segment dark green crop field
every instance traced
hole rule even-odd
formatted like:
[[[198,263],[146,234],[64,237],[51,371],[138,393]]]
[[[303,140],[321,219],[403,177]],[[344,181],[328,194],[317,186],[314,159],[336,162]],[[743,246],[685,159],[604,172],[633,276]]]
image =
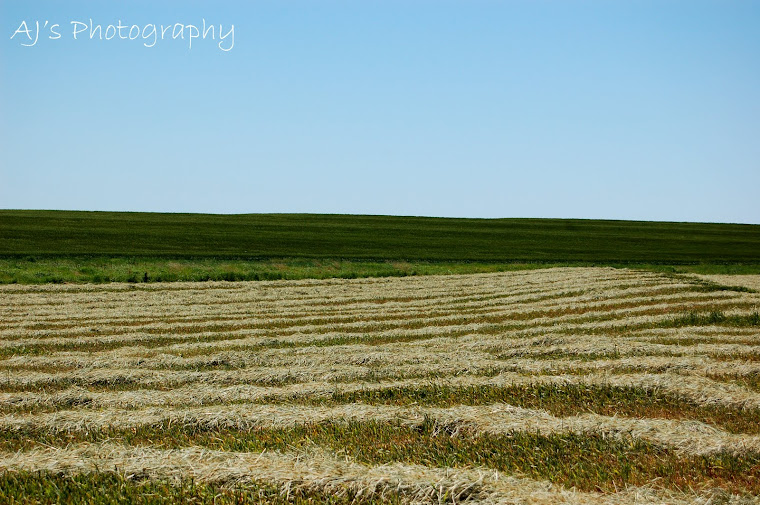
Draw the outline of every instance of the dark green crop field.
[[[253,258],[288,257],[458,261],[641,262],[685,263],[692,262],[760,262],[760,225],[710,224],[546,219],[460,219],[380,216],[259,214],[253,215],[225,215],[35,211],[1,211],[0,216],[0,256],[42,255],[84,255]]]
[[[229,215],[0,210],[0,282],[200,280],[215,279],[231,280],[336,276],[341,277],[487,271],[555,264],[643,265],[652,267],[698,265],[709,270],[756,271],[760,265],[760,225],[549,219],[468,219],[377,216],[286,214]]]

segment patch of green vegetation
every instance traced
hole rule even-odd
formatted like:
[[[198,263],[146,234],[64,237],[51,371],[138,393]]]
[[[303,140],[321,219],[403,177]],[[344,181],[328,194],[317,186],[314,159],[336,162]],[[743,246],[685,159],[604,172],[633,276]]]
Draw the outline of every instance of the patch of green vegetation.
[[[556,349],[547,351],[533,352],[522,350],[505,351],[500,348],[487,351],[495,356],[495,358],[504,360],[519,359],[552,360],[558,359],[588,362],[600,360],[619,359],[623,356],[616,348],[611,351],[601,352],[593,351],[589,352],[577,351],[572,352],[560,349]]]
[[[146,445],[171,449],[190,446],[201,446],[216,450],[249,452],[288,451],[319,446],[364,463],[373,465],[399,462],[444,467],[462,467],[483,466],[511,474],[515,473],[586,491],[611,492],[626,486],[656,483],[658,487],[683,490],[717,486],[733,492],[757,493],[760,489],[760,455],[751,452],[740,454],[721,453],[700,457],[680,456],[671,450],[639,439],[610,437],[604,434],[557,433],[545,435],[528,432],[514,432],[505,434],[475,433],[460,425],[441,425],[427,418],[420,426],[409,426],[400,422],[328,422],[281,428],[232,429],[207,426],[162,423],[158,425],[121,430],[110,429],[82,432],[48,432],[17,430],[0,432],[0,444],[6,447],[25,448],[40,444],[59,447],[78,442],[116,441],[131,445]]]
[[[119,505],[125,503],[147,505],[236,505],[251,504],[296,505],[318,504],[323,505],[348,505],[401,504],[400,496],[391,492],[383,495],[359,495],[354,491],[346,488],[343,493],[330,493],[313,489],[296,488],[285,490],[271,484],[253,482],[249,484],[229,487],[222,484],[197,482],[190,480],[176,483],[160,480],[147,480],[138,476],[127,476],[114,472],[103,472],[69,475],[46,472],[12,471],[0,473],[0,502],[7,504],[32,505],[78,504]]]
[[[690,326],[712,326],[749,327],[760,326],[760,313],[756,312],[749,314],[726,315],[721,311],[712,311],[708,313],[690,312],[682,316],[660,322],[658,326],[664,328],[674,328]]]
[[[124,282],[130,283],[159,282],[178,282],[286,280],[339,278],[396,277],[410,276],[484,273],[533,269],[564,265],[558,264],[465,262],[396,261],[388,260],[374,261],[337,259],[286,258],[268,259],[165,258],[159,257],[0,257],[0,284],[93,283]]]
[[[756,345],[760,343],[760,339],[751,337],[743,339],[738,339],[734,337],[706,336],[704,337],[656,337],[649,340],[650,343],[663,345],[682,346],[691,346],[705,344],[726,344],[749,345]]]
[[[342,215],[275,214],[225,215],[0,210],[0,283],[201,281],[206,280],[253,280],[410,275],[487,272],[564,265],[604,265],[646,268],[658,271],[713,273],[760,273],[760,225],[548,219],[468,219]]]
[[[558,262],[568,261],[722,263],[760,263],[760,225],[551,219],[467,219],[346,215],[273,214],[226,215],[6,210],[0,212],[0,224],[4,239],[0,244],[0,255],[67,255],[214,257],[272,258],[277,257],[434,260]]]
[[[720,361],[753,362],[760,362],[760,352],[756,351],[752,351],[746,352],[736,351],[738,352],[724,353],[716,353],[710,354],[710,358]]]
[[[656,264],[648,263],[632,264],[626,265],[630,268],[634,268],[648,270],[656,272],[676,274],[728,275],[755,275],[760,274],[760,265],[756,263],[732,263],[728,262],[720,263],[701,262],[694,264]]]

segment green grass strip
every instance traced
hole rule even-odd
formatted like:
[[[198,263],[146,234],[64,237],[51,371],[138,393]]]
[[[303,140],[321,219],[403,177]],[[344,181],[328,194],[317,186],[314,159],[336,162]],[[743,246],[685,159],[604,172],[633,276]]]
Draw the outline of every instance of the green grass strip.
[[[660,322],[659,327],[666,328],[677,328],[691,326],[711,326],[748,327],[756,327],[760,326],[760,314],[756,311],[750,314],[726,315],[721,311],[712,311],[708,313],[702,313],[693,311],[682,316]]]
[[[130,478],[115,472],[102,472],[73,475],[65,475],[46,472],[13,471],[0,474],[0,503],[27,505],[81,504],[118,505],[127,503],[146,505],[231,505],[254,504],[289,505],[396,505],[402,503],[398,494],[388,493],[384,496],[368,495],[359,496],[347,488],[344,494],[328,493],[313,489],[292,489],[288,492],[271,484],[254,482],[243,486],[228,487],[221,484],[196,482],[189,480],[176,484],[160,480],[143,480],[138,476]]]
[[[339,278],[345,279],[376,277],[399,277],[423,275],[471,274],[537,269],[573,265],[569,263],[528,263],[405,261],[366,261],[337,258],[333,259],[286,258],[270,259],[219,259],[211,258],[191,259],[185,258],[85,257],[41,257],[29,256],[20,258],[0,258],[0,284],[108,283],[113,282],[140,283],[171,282],[249,281],[319,279]]]

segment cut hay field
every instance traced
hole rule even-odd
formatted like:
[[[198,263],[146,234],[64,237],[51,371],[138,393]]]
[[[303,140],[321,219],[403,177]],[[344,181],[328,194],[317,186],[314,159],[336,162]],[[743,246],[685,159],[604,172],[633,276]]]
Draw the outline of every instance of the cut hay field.
[[[423,277],[191,283],[0,285],[0,503],[61,503],[252,503],[409,503],[760,503],[760,276],[698,276],[591,267]]]

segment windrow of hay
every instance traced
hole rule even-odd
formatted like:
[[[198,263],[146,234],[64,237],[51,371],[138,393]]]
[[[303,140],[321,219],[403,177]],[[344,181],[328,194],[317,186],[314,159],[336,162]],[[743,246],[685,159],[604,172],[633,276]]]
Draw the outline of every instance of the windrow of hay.
[[[320,407],[304,405],[279,405],[241,404],[187,408],[154,408],[126,411],[115,409],[93,411],[73,410],[38,414],[0,415],[0,428],[3,432],[24,431],[49,434],[100,431],[107,429],[122,430],[141,427],[178,425],[190,430],[227,429],[248,430],[256,428],[291,427],[300,424],[355,421],[398,422],[411,426],[419,426],[429,418],[449,430],[453,427],[464,427],[479,432],[505,434],[520,431],[544,433],[598,433],[621,437],[632,437],[667,446],[685,454],[706,455],[722,452],[760,452],[760,435],[733,434],[698,421],[613,417],[589,413],[575,416],[556,417],[543,410],[529,409],[503,404],[441,408],[421,407],[402,407],[387,405],[367,405],[359,403],[329,407]],[[62,444],[68,444],[68,438],[62,438]],[[48,435],[44,444],[52,443]],[[27,441],[34,444],[34,437]]]
[[[324,382],[298,383],[281,386],[262,386],[243,384],[225,386],[203,383],[193,383],[169,390],[151,389],[92,391],[77,387],[68,388],[57,392],[28,392],[0,393],[0,409],[6,411],[52,410],[77,406],[90,409],[108,408],[136,409],[151,406],[192,406],[261,401],[287,402],[299,398],[313,398],[326,397],[336,392],[352,392],[437,385],[442,386],[501,386],[545,384],[576,384],[642,388],[644,390],[657,390],[680,397],[701,405],[718,405],[733,408],[760,409],[760,395],[740,386],[712,380],[706,377],[681,375],[668,372],[609,375],[605,374],[589,375],[544,375],[532,377],[522,374],[508,372],[491,377],[462,376],[445,379],[412,379],[384,382],[362,383],[330,383]]]

